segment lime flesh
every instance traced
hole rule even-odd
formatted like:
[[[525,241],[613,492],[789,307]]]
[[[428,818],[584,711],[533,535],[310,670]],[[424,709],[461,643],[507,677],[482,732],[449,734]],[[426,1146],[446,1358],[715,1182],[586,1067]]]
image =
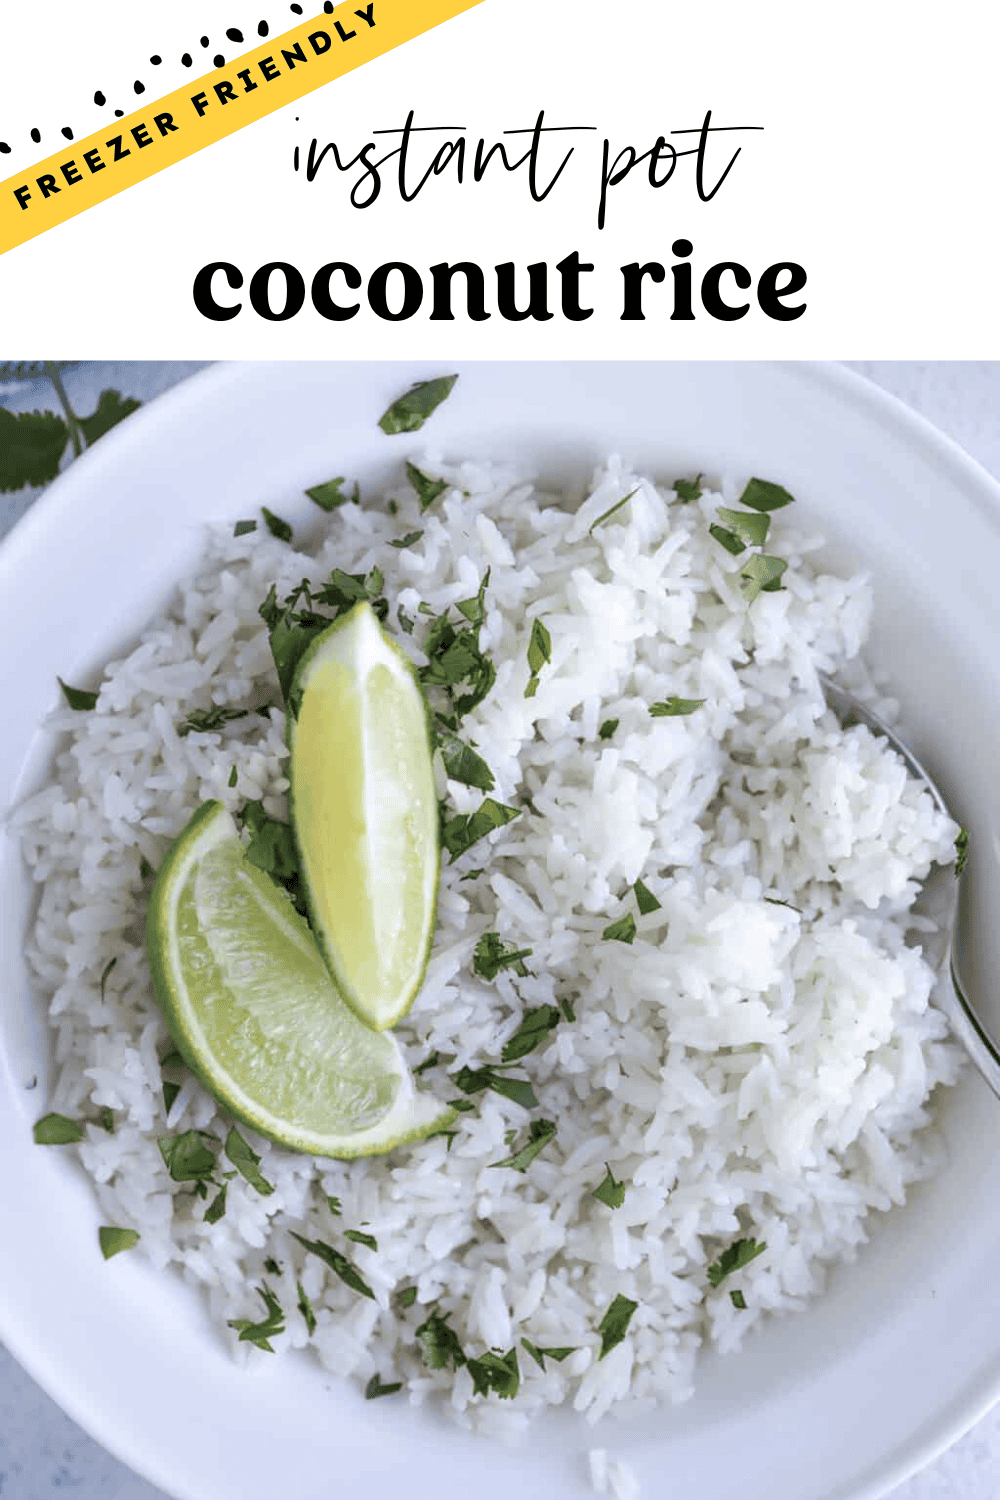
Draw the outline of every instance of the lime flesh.
[[[371,607],[362,602],[317,638],[300,662],[289,698],[288,731],[293,822],[313,929],[340,993],[362,1021],[379,1031],[393,1026],[411,1005],[423,979],[435,925],[439,869],[438,816],[426,704],[410,663],[384,634]]]
[[[309,928],[281,889],[245,859],[235,824],[221,803],[209,802],[199,809],[164,860],[152,893],[147,922],[147,944],[157,996],[178,1050],[209,1091],[239,1120],[291,1149],[338,1157],[377,1154],[445,1127],[455,1112],[415,1090],[396,1041],[361,1024],[336,991]]]

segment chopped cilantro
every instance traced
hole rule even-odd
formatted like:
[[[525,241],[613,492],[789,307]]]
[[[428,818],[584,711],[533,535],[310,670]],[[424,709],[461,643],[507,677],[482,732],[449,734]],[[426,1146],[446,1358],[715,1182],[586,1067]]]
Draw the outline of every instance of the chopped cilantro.
[[[699,499],[702,493],[701,484],[702,475],[700,472],[693,481],[685,479],[678,479],[673,482],[673,489],[682,503],[690,503]]]
[[[794,502],[794,497],[780,485],[752,477],[745,487],[739,498],[739,503],[755,511],[768,512],[782,508]]]
[[[766,1242],[756,1242],[753,1238],[739,1238],[707,1269],[708,1280],[713,1288],[718,1287],[724,1279],[734,1272],[746,1266],[766,1250]]]
[[[733,1289],[728,1293],[733,1306],[739,1310],[745,1310],[747,1305],[742,1291],[738,1289]]]
[[[763,554],[753,554],[740,571],[741,591],[750,603],[762,592],[774,592],[781,588],[781,577],[787,567],[787,563],[781,559]]]
[[[640,915],[646,915],[662,908],[661,904],[640,878],[634,884],[633,889]]]
[[[422,1325],[415,1330],[420,1346],[423,1363],[430,1369],[458,1368],[466,1363],[466,1357],[457,1336],[448,1323],[448,1314],[441,1315],[435,1308]]]
[[[667,700],[654,703],[650,705],[649,710],[650,716],[655,718],[664,717],[687,716],[693,713],[705,703],[706,699],[691,700],[672,695]]]
[[[485,699],[495,682],[496,672],[492,660],[479,649],[479,626],[455,628],[444,613],[434,619],[423,644],[424,651],[428,658],[427,665],[420,669],[420,679],[426,686],[446,688],[456,714],[461,717]],[[454,690],[465,683],[470,691],[457,696]]]
[[[99,1110],[96,1123],[109,1134],[113,1134],[115,1130],[115,1122],[113,1110],[108,1106],[103,1106]]]
[[[524,957],[531,956],[533,950],[529,948],[518,950],[515,945],[504,943],[496,932],[487,932],[480,937],[476,945],[473,961],[473,970],[479,976],[488,981],[495,979],[501,970],[512,967],[521,978],[527,975],[528,971],[523,962]]]
[[[13,492],[27,485],[36,486],[44,485],[56,476],[67,441],[68,428],[61,418],[50,411],[14,413],[0,407],[0,492]]]
[[[402,539],[395,539],[390,542],[391,546],[400,550],[408,548],[420,539],[424,534],[422,530],[408,532]]]
[[[551,636],[541,619],[536,619],[532,623],[527,655],[531,676],[523,694],[527,698],[533,697],[537,691],[542,667],[551,662]]]
[[[487,568],[476,596],[456,603],[456,607],[470,623],[477,630],[485,621],[485,595],[491,575],[491,569]]]
[[[590,527],[588,534],[592,534],[594,530],[627,504],[634,496],[638,491],[638,487],[616,502],[597,518]]]
[[[261,1196],[268,1196],[274,1191],[274,1187],[259,1171],[260,1156],[255,1153],[247,1142],[233,1125],[228,1134],[225,1145],[225,1154],[241,1174]]]
[[[268,1257],[264,1263],[265,1270],[270,1274],[277,1276],[281,1274],[281,1267],[278,1261],[273,1257]]]
[[[959,876],[963,873],[968,861],[969,831],[967,827],[962,827],[957,836],[955,842],[956,857],[955,862],[955,875]]]
[[[535,1158],[554,1137],[556,1133],[556,1126],[554,1122],[542,1119],[533,1121],[529,1128],[528,1140],[524,1147],[506,1159],[488,1164],[492,1167],[508,1167],[523,1173]]]
[[[726,508],[719,508],[718,514],[745,543],[760,546],[765,542],[770,526],[770,516],[762,512],[752,511],[748,513]]]
[[[261,507],[263,516],[269,531],[277,538],[285,542],[291,542],[293,535],[293,530],[291,525],[265,507]]]
[[[442,754],[445,770],[449,778],[485,792],[491,791],[495,784],[493,775],[488,765],[477,753],[450,732],[439,736],[439,744]]]
[[[51,1113],[36,1121],[33,1130],[33,1137],[36,1144],[55,1145],[71,1144],[82,1140],[84,1135],[84,1127],[77,1122],[57,1113]]]
[[[184,1066],[184,1058],[176,1048],[172,1048],[160,1061],[161,1068],[170,1067],[177,1067]]]
[[[140,1240],[140,1235],[135,1229],[107,1226],[100,1226],[98,1233],[100,1250],[105,1260],[133,1247]]]
[[[243,853],[249,862],[269,875],[288,892],[297,910],[305,916],[305,903],[301,888],[298,855],[291,826],[269,817],[261,801],[248,801],[238,816],[239,821],[251,832],[251,838]]]
[[[117,957],[112,957],[103,970],[100,980],[100,993],[102,1001],[105,999],[105,991],[107,979],[117,963]]]
[[[140,876],[141,880],[145,881],[151,878],[155,873],[154,869],[145,856],[141,856],[140,861]]]
[[[399,1381],[385,1384],[381,1383],[380,1376],[375,1373],[366,1385],[365,1397],[369,1400],[393,1394],[402,1389],[403,1382]]]
[[[608,925],[602,932],[602,939],[623,942],[629,944],[633,942],[636,935],[636,922],[633,914],[629,912],[623,917]]]
[[[598,733],[601,740],[607,740],[613,737],[619,726],[620,719],[606,719],[600,726]]]
[[[340,1216],[342,1211],[341,1200],[337,1196],[327,1195],[327,1203],[329,1210],[333,1216]]]
[[[231,769],[227,784],[231,788],[235,788],[238,780],[238,770],[236,765],[234,764]]]
[[[421,602],[418,606],[418,613],[426,615],[433,615],[434,613],[433,607],[425,602]]]
[[[415,620],[404,612],[401,604],[397,608],[397,620],[402,630],[407,634],[412,634],[415,624]]]
[[[418,497],[421,512],[425,512],[433,503],[447,488],[447,483],[443,478],[434,479],[424,473],[413,464],[407,460],[406,467],[407,476]]]
[[[576,1346],[560,1347],[537,1347],[526,1338],[522,1337],[521,1342],[523,1346],[543,1371],[545,1367],[544,1362],[545,1358],[551,1358],[559,1362],[565,1360],[568,1356],[576,1351]]]
[[[317,1320],[309,1299],[300,1280],[296,1280],[296,1285],[298,1297],[297,1307],[303,1318],[310,1336],[314,1333],[317,1326]]]
[[[256,1323],[249,1319],[229,1320],[227,1325],[239,1331],[239,1340],[253,1343],[257,1347],[266,1352],[275,1352],[269,1340],[285,1332],[285,1328],[283,1312],[277,1299],[265,1284],[257,1289],[265,1304],[267,1316],[264,1320]]]
[[[227,1202],[228,1183],[224,1183],[210,1205],[206,1209],[204,1215],[204,1222],[211,1224],[218,1222],[225,1214]]]
[[[413,1285],[401,1289],[395,1295],[395,1300],[399,1308],[406,1309],[413,1305],[417,1297],[417,1287]]]
[[[417,383],[407,392],[390,405],[379,420],[379,425],[383,432],[390,436],[419,430],[428,418],[449,395],[459,376],[451,375]]]
[[[166,1115],[169,1115],[174,1103],[180,1092],[181,1087],[178,1083],[171,1081],[164,1081],[163,1087],[164,1110]]]
[[[520,815],[519,810],[499,803],[487,796],[473,814],[457,814],[443,821],[441,832],[442,845],[448,851],[451,864],[476,843],[480,838],[505,825]]]
[[[612,1210],[619,1208],[624,1204],[627,1189],[624,1182],[616,1180],[608,1164],[606,1162],[606,1175],[598,1187],[592,1191],[592,1196]]]
[[[248,717],[249,709],[234,709],[215,706],[210,709],[192,711],[177,731],[179,737],[184,737],[193,732],[211,732],[219,729],[226,723]]]
[[[305,1249],[325,1262],[345,1284],[358,1293],[374,1300],[374,1293],[350,1261],[340,1253],[322,1241],[309,1241],[292,1230],[292,1235]]]
[[[492,1390],[502,1399],[511,1399],[517,1394],[520,1378],[516,1348],[512,1348],[505,1354],[489,1351],[478,1357],[468,1359],[467,1367],[473,1380],[474,1394],[486,1396]]]
[[[378,1250],[378,1243],[375,1237],[359,1230],[344,1230],[345,1238],[351,1241],[362,1245],[373,1250]]]
[[[213,1175],[216,1165],[215,1153],[204,1144],[202,1132],[193,1129],[179,1135],[159,1137],[157,1142],[163,1159],[174,1182],[199,1182]]]
[[[460,884],[477,878],[485,872],[482,867],[475,869],[471,870],[461,877]]]
[[[325,511],[329,513],[341,505],[347,502],[348,496],[342,492],[341,486],[346,482],[344,476],[339,476],[305,490],[306,495]]]
[[[80,689],[67,685],[61,677],[56,677],[69,708],[78,711],[86,711],[91,710],[97,705],[99,693]]]
[[[257,528],[257,524],[256,520],[240,520],[235,523],[233,534],[234,538],[238,538],[245,535],[255,532]]]
[[[709,532],[721,546],[733,556],[737,556],[746,550],[746,544],[731,530],[712,523],[709,527]]]
[[[89,446],[120,421],[140,406],[141,402],[133,398],[122,398],[118,391],[107,389],[100,393],[97,406],[90,417],[79,419],[79,424]]]
[[[598,1327],[601,1338],[601,1347],[599,1359],[603,1359],[609,1352],[623,1341],[630,1322],[638,1304],[619,1293],[613,1300]]]
[[[574,1022],[576,1018],[574,1009],[570,1000],[564,996],[559,999],[559,1004],[565,1018],[569,1022]]]
[[[435,1050],[417,1066],[412,1069],[413,1076],[418,1076],[437,1065],[441,1059],[440,1053]]]
[[[501,1061],[505,1064],[515,1061],[536,1050],[560,1022],[560,1011],[556,1006],[543,1005],[526,1011],[518,1028],[502,1048]]]
[[[510,1078],[492,1066],[486,1065],[478,1069],[464,1067],[451,1076],[456,1086],[466,1095],[472,1095],[488,1089],[511,1100],[526,1109],[537,1108],[538,1102],[529,1080]]]

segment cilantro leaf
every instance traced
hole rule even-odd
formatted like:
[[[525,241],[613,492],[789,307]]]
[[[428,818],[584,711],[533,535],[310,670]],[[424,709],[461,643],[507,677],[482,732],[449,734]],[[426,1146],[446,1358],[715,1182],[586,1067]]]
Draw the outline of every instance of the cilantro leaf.
[[[140,1240],[140,1234],[134,1229],[109,1226],[100,1226],[98,1231],[99,1245],[103,1258],[107,1260],[120,1253],[133,1247]]]
[[[705,703],[706,699],[690,700],[671,695],[667,700],[651,704],[649,710],[650,716],[655,718],[664,717],[687,716],[693,713]]]
[[[487,796],[473,814],[457,814],[443,821],[441,832],[442,844],[449,854],[451,864],[476,843],[479,839],[504,826],[520,815],[520,810],[499,803]]]
[[[238,767],[234,764],[231,769],[227,784],[231,788],[235,788],[238,781]]]
[[[253,800],[246,803],[237,818],[251,833],[251,839],[244,851],[244,856],[249,862],[269,875],[286,890],[300,914],[306,915],[305,899],[302,893],[298,855],[291,826],[270,817],[266,812],[262,802]]]
[[[473,1380],[474,1394],[486,1396],[492,1390],[502,1399],[511,1399],[517,1394],[520,1378],[516,1348],[512,1348],[505,1354],[489,1351],[478,1357],[468,1359],[467,1367]]]
[[[420,671],[420,679],[425,685],[447,688],[456,714],[460,717],[468,712],[486,697],[493,685],[496,673],[492,660],[479,649],[479,627],[457,628],[451,624],[445,612],[434,620],[422,646],[429,662]],[[471,691],[455,699],[453,689],[467,682]]]
[[[601,740],[608,740],[612,738],[619,726],[620,719],[606,719],[600,726],[598,733]]]
[[[402,1289],[396,1293],[395,1300],[399,1308],[404,1309],[409,1308],[415,1302],[417,1295],[417,1287],[412,1285]]]
[[[638,1307],[638,1303],[618,1294],[613,1300],[598,1327],[601,1338],[601,1347],[599,1359],[603,1359],[609,1352],[623,1341],[633,1315]]]
[[[228,1134],[225,1145],[225,1154],[241,1174],[261,1196],[268,1196],[274,1191],[274,1187],[259,1171],[260,1156],[255,1153],[247,1142],[233,1125]]]
[[[592,1191],[592,1196],[612,1210],[621,1207],[625,1200],[627,1188],[624,1182],[616,1180],[608,1164],[606,1162],[606,1175],[598,1187]]]
[[[738,1289],[731,1289],[729,1295],[732,1305],[739,1310],[745,1310],[747,1305],[742,1291]]]
[[[434,479],[420,471],[415,465],[407,460],[406,467],[407,476],[418,497],[421,512],[425,512],[430,506],[447,489],[447,482],[442,478]]]
[[[472,598],[457,602],[455,607],[461,612],[474,628],[478,629],[485,622],[485,595],[492,571],[488,567],[476,596]]]
[[[218,706],[214,706],[209,709],[192,711],[178,730],[178,736],[184,738],[192,732],[211,732],[219,729],[226,723],[247,717],[250,711],[246,709],[235,709]]]
[[[774,592],[781,588],[781,576],[787,568],[787,563],[781,559],[763,554],[753,554],[740,571],[741,591],[750,603],[762,592]]]
[[[101,975],[100,982],[100,991],[101,999],[105,1000],[105,990],[107,980],[117,963],[117,957],[112,957],[105,967]]]
[[[608,925],[602,932],[602,939],[623,942],[630,945],[636,936],[636,922],[633,914],[629,912],[623,917]]]
[[[115,1130],[115,1122],[113,1110],[108,1106],[103,1106],[99,1111],[96,1123],[109,1134],[113,1134]]]
[[[205,1223],[213,1224],[219,1221],[225,1214],[227,1202],[228,1183],[224,1183],[210,1205],[206,1209],[203,1217]]]
[[[633,887],[638,908],[641,915],[646,915],[662,908],[661,904],[641,879],[637,879]]]
[[[420,539],[424,534],[422,530],[408,532],[403,538],[391,540],[390,545],[395,548],[401,550],[408,548]]]
[[[317,1320],[309,1299],[303,1288],[301,1281],[297,1279],[296,1284],[298,1298],[297,1307],[303,1318],[310,1336],[314,1333],[317,1326]]]
[[[72,709],[78,711],[86,711],[94,708],[98,700],[98,693],[72,687],[66,684],[61,677],[56,677],[68,706]]]
[[[68,428],[61,418],[50,411],[14,413],[0,407],[0,492],[12,492],[28,486],[41,486],[55,478],[68,438]]]
[[[170,1067],[180,1067],[185,1065],[183,1056],[176,1048],[172,1048],[160,1061],[161,1068]]]
[[[343,1255],[324,1242],[307,1240],[292,1230],[292,1235],[308,1251],[324,1261],[345,1284],[356,1292],[374,1300],[374,1293],[350,1261]]]
[[[673,489],[682,503],[690,503],[699,499],[702,493],[701,480],[703,476],[700,472],[694,480],[678,479],[673,482]]]
[[[193,1129],[179,1135],[159,1137],[157,1143],[172,1180],[176,1182],[199,1182],[213,1175],[216,1165],[215,1153],[204,1144],[201,1131]]]
[[[82,1140],[84,1136],[83,1126],[77,1122],[57,1113],[50,1113],[38,1120],[33,1127],[33,1136],[35,1144],[52,1145],[72,1144]]]
[[[955,875],[959,876],[963,873],[968,861],[969,839],[969,829],[963,826],[956,837],[955,842],[956,857],[955,862]]]
[[[400,626],[404,633],[412,635],[415,623],[415,620],[404,612],[401,604],[397,608],[397,619]]]
[[[107,389],[100,393],[97,406],[91,416],[79,419],[79,425],[89,447],[108,431],[142,404],[139,400],[132,398],[123,398],[118,391]]]
[[[466,1095],[472,1095],[488,1089],[511,1100],[526,1109],[537,1108],[538,1102],[529,1080],[509,1078],[489,1064],[477,1069],[464,1067],[451,1076],[456,1086]]]
[[[257,531],[257,524],[256,520],[240,520],[235,523],[233,533],[234,538],[238,538]]]
[[[342,1211],[341,1200],[337,1197],[330,1195],[326,1197],[329,1210],[333,1216],[340,1216]]]
[[[519,976],[524,977],[528,972],[522,960],[532,954],[532,949],[517,950],[515,945],[504,943],[496,932],[487,932],[481,936],[476,945],[473,961],[473,969],[476,974],[488,981],[494,980],[502,969],[512,967]]]
[[[768,512],[782,508],[794,502],[794,497],[780,485],[756,478],[751,478],[739,498],[739,503],[755,511]]]
[[[419,430],[428,418],[447,397],[458,378],[457,374],[416,383],[408,392],[390,405],[379,420],[379,425],[383,432],[390,436]]]
[[[531,1122],[527,1144],[504,1160],[488,1164],[492,1167],[508,1167],[523,1173],[535,1158],[554,1137],[556,1133],[556,1126],[554,1122],[542,1119]]]
[[[359,1230],[344,1230],[345,1238],[353,1242],[361,1244],[373,1250],[378,1250],[378,1243],[375,1237]]]
[[[588,534],[592,534],[594,530],[627,504],[634,496],[638,491],[638,487],[627,495],[615,503],[610,507],[595,520],[590,527]]]
[[[386,1384],[382,1384],[379,1375],[375,1373],[366,1385],[365,1398],[369,1400],[393,1394],[402,1389],[403,1382],[399,1381]]]
[[[531,675],[524,694],[526,698],[533,697],[537,691],[542,667],[551,662],[551,636],[541,619],[535,619],[532,624],[527,654],[528,662]]]
[[[415,1330],[420,1346],[423,1363],[430,1369],[458,1368],[466,1363],[466,1357],[457,1336],[448,1323],[448,1314],[442,1315],[435,1308],[422,1325]]]
[[[164,1110],[166,1115],[169,1115],[174,1103],[180,1092],[181,1086],[177,1083],[169,1080],[163,1082],[163,1088]]]
[[[267,1316],[264,1320],[256,1323],[249,1319],[229,1320],[227,1325],[239,1331],[239,1340],[251,1342],[257,1347],[266,1352],[275,1352],[269,1339],[285,1332],[284,1315],[278,1300],[265,1284],[257,1289],[265,1304]]]
[[[558,1006],[543,1005],[526,1011],[518,1028],[508,1041],[503,1046],[501,1060],[504,1064],[515,1061],[531,1053],[539,1047],[560,1022],[561,1015]]]
[[[766,1250],[766,1243],[756,1241],[751,1237],[738,1239],[713,1263],[707,1269],[708,1280],[713,1288],[718,1287],[724,1279],[734,1272],[746,1266]]]
[[[271,649],[282,693],[287,706],[292,710],[292,705],[288,703],[289,693],[298,662],[314,638],[330,624],[329,618],[310,611],[296,613],[293,608],[303,584],[288,597],[283,606],[277,603],[275,587],[272,585],[264,602],[258,611],[268,627]]]
[[[262,513],[269,531],[277,538],[287,543],[291,543],[293,536],[293,530],[291,525],[275,514],[266,507],[262,506]]]
[[[564,997],[559,999],[559,1005],[567,1022],[574,1022],[576,1018],[573,1006],[568,998]]]
[[[712,523],[709,527],[709,533],[732,555],[737,556],[746,550],[746,544],[731,530]]]
[[[344,476],[340,476],[306,489],[305,493],[315,504],[328,513],[348,501],[348,496],[343,493],[340,488],[345,482]]]
[[[544,1371],[544,1358],[551,1358],[559,1362],[565,1360],[568,1356],[576,1351],[576,1346],[570,1347],[537,1347],[526,1338],[522,1336],[521,1343],[537,1364]]]
[[[765,543],[770,526],[770,515],[760,511],[742,512],[726,508],[719,508],[718,514],[746,543],[759,546]]]
[[[485,792],[491,791],[496,783],[488,765],[478,754],[451,733],[445,733],[438,738],[446,773],[449,778]]]

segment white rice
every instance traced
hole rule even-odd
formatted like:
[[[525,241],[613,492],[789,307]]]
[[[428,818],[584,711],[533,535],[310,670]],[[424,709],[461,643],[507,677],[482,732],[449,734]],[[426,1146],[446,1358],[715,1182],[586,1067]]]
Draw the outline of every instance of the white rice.
[[[802,535],[790,510],[775,516],[768,548],[789,560],[783,588],[747,604],[738,589],[740,566],[707,532],[726,491],[686,504],[611,459],[574,515],[503,468],[423,462],[451,486],[424,516],[407,487],[395,494],[399,513],[348,504],[333,514],[320,555],[306,558],[267,534],[212,533],[204,564],[126,658],[107,666],[94,712],[54,714],[50,727],[71,734],[51,784],[12,816],[41,898],[28,958],[49,1008],[58,1076],[48,1108],[85,1120],[109,1105],[115,1133],[89,1123],[78,1156],[93,1178],[102,1222],[139,1230],[139,1252],[203,1289],[218,1320],[264,1316],[256,1288],[266,1281],[286,1313],[275,1351],[311,1344],[325,1368],[360,1381],[401,1379],[412,1404],[440,1398],[460,1423],[511,1437],[547,1404],[568,1403],[588,1420],[690,1395],[699,1349],[733,1350],[766,1315],[797,1310],[822,1291],[829,1266],[857,1255],[871,1210],[888,1211],[937,1161],[929,1097],[960,1070],[920,947],[906,945],[909,907],[933,861],[951,859],[956,832],[885,744],[860,727],[844,733],[824,707],[819,671],[869,682],[856,658],[869,625],[870,584],[812,569],[818,538]],[[478,1095],[451,1142],[438,1136],[382,1158],[342,1163],[291,1154],[247,1132],[276,1191],[266,1198],[236,1176],[221,1221],[204,1224],[205,1202],[169,1178],[156,1137],[198,1127],[224,1140],[230,1122],[189,1078],[166,1115],[159,1059],[171,1046],[151,991],[143,939],[143,858],[154,867],[200,801],[216,797],[236,812],[249,798],[286,817],[284,719],[277,706],[209,733],[177,734],[192,708],[281,702],[259,607],[273,582],[280,597],[306,576],[320,582],[332,569],[384,572],[393,630],[399,605],[418,625],[398,638],[420,663],[424,616],[474,595],[490,568],[482,643],[497,664],[497,684],[462,727],[496,775],[495,799],[524,809],[518,818],[442,870],[438,935],[423,991],[398,1033],[414,1066],[437,1050],[453,1070],[496,1060],[527,1008],[569,999],[574,1012],[514,1073],[531,1079],[541,1105],[532,1114],[492,1091]],[[467,1355],[518,1348],[521,1386],[514,1401],[475,1396],[468,1369],[426,1369],[414,1333],[433,1307],[448,1318]],[[505,970],[490,984],[472,974],[473,947],[487,930],[532,951],[527,978]],[[292,1229],[348,1252],[376,1295],[358,1297],[291,1237]],[[558,1134],[524,1174],[495,1168],[534,1117],[555,1121]],[[636,908],[631,886],[640,877],[660,902],[630,944],[602,939],[605,927]],[[736,1238],[763,1240],[766,1251],[714,1290],[706,1270]],[[638,1303],[624,1340],[601,1360],[597,1325],[618,1294]],[[631,1471],[593,1450],[593,1482],[623,1500],[638,1493]],[[527,699],[529,626],[541,617],[552,636],[552,659]],[[671,695],[706,699],[690,716],[651,718],[648,706]],[[628,1192],[616,1211],[592,1196],[608,1165]],[[520,1342],[577,1351],[541,1371]],[[444,1099],[456,1095],[441,1064],[419,1080]],[[451,807],[471,811],[482,794],[449,783]],[[299,1280],[318,1320],[311,1338],[297,1304]],[[377,1251],[344,1240],[347,1227],[375,1236]],[[593,522],[633,489],[631,501],[591,533]],[[388,544],[413,529],[424,535],[404,551]],[[232,1334],[239,1358],[268,1358]],[[402,1309],[393,1294],[414,1285],[416,1302]]]

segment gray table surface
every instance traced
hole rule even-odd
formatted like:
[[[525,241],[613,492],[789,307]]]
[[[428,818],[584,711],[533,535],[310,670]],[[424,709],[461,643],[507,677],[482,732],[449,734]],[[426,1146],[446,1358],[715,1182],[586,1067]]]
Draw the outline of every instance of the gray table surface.
[[[0,1347],[0,1497],[4,1500],[63,1500],[70,1493],[78,1500],[166,1500],[162,1493],[115,1460],[70,1420]],[[916,362],[858,362],[851,366],[925,415],[1000,478],[1000,363]],[[1000,1483],[1000,1406],[934,1464],[895,1491],[893,1500],[995,1500]],[[63,376],[74,410],[84,416],[94,409],[100,392],[108,386],[146,401],[202,367],[197,363],[125,363],[89,362],[67,369]],[[16,411],[56,406],[49,386],[43,381],[0,385],[0,405]],[[25,490],[13,495],[0,495],[0,537],[11,528],[40,492]]]

